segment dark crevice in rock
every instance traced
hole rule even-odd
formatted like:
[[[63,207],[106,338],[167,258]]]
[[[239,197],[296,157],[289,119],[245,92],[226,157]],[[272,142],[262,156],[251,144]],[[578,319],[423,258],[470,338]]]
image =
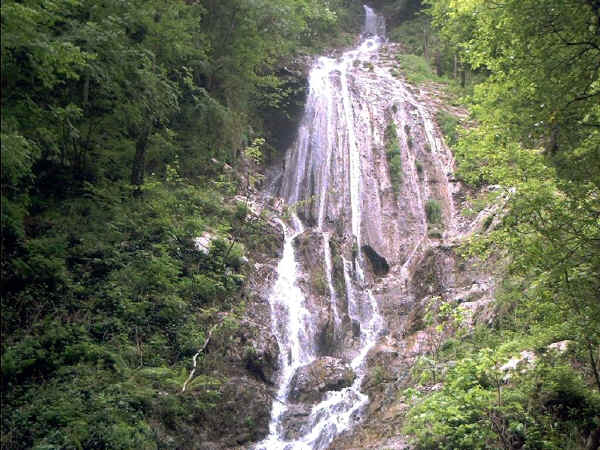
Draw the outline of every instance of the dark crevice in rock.
[[[389,265],[386,259],[377,253],[371,246],[367,245],[363,245],[362,250],[367,257],[370,263],[374,273],[378,276],[384,276],[388,274],[390,269]]]
[[[317,341],[318,351],[319,355],[323,356],[327,356],[334,355],[338,347],[338,343],[336,337],[335,329],[335,325],[332,320],[328,320],[321,328],[317,336]]]
[[[270,386],[274,386],[273,380],[271,379],[273,375],[272,372],[269,377],[265,372],[265,361],[260,359],[255,353],[246,355],[245,362],[245,367],[247,371],[261,381]],[[275,366],[277,361],[270,361],[271,358],[269,358],[268,364]],[[270,372],[273,370],[271,369],[266,369]]]

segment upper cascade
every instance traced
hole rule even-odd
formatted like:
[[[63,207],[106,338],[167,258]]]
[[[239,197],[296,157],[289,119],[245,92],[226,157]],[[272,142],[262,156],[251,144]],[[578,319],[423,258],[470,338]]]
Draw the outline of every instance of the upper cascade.
[[[363,32],[363,36],[377,36],[383,39],[385,36],[386,31],[385,20],[381,15],[376,14],[374,10],[367,5],[363,5],[365,12],[365,22]]]

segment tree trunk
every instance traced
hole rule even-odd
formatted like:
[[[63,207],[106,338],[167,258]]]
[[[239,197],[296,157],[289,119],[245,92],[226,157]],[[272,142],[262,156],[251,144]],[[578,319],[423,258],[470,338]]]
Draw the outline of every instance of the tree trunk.
[[[144,180],[145,162],[145,157],[149,134],[150,134],[149,129],[145,129],[141,134],[136,141],[136,151],[132,167],[131,176],[131,184],[139,189],[143,184]]]
[[[598,371],[598,367],[596,361],[594,357],[594,348],[593,344],[589,341],[587,343],[588,350],[589,352],[590,362],[595,379],[598,390],[600,391],[600,374]],[[598,436],[599,441],[600,440],[600,436]]]
[[[442,75],[441,56],[439,51],[436,51],[435,55],[435,59],[436,75],[439,77],[443,76]]]
[[[87,105],[89,100],[89,96],[90,76],[88,71],[85,76],[83,88],[83,103],[86,107]]]
[[[558,141],[559,129],[557,125],[552,125],[549,141],[547,145],[547,149],[546,150],[553,156],[557,153],[559,148]]]
[[[428,49],[429,45],[428,40],[427,27],[425,24],[423,29],[424,39],[424,44],[423,48],[424,52],[424,57],[427,61],[428,57]]]
[[[600,446],[600,428],[595,429],[597,430],[592,431],[592,432],[588,438],[587,444],[586,446],[586,450],[597,450]]]
[[[453,74],[453,78],[456,79],[458,78],[458,58],[457,54],[454,54],[454,65]]]

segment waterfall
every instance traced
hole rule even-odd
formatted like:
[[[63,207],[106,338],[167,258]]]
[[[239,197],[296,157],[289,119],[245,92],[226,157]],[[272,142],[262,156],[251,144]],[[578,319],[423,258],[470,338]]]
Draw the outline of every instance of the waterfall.
[[[288,393],[290,382],[297,368],[314,360],[314,347],[311,342],[312,329],[310,314],[305,305],[303,293],[296,284],[297,274],[297,268],[293,243],[295,237],[302,232],[302,227],[295,231],[290,230],[280,221],[285,236],[283,256],[279,263],[277,271],[278,278],[271,294],[270,299],[274,332],[281,349],[280,360],[281,364],[280,386],[272,408],[272,419],[270,425],[270,436],[278,436],[279,419],[285,410],[285,400]],[[293,221],[298,225],[300,220]],[[269,446],[265,448],[275,448]]]
[[[361,389],[367,373],[367,359],[384,330],[384,321],[373,289],[379,277],[387,275],[388,259],[395,272],[389,274],[403,285],[407,284],[413,268],[429,242],[424,207],[426,201],[435,195],[445,206],[445,226],[452,228],[453,206],[447,175],[453,168],[452,156],[438,136],[428,111],[405,85],[379,64],[381,48],[385,45],[385,21],[370,8],[364,5],[365,21],[360,45],[337,58],[319,57],[309,73],[309,92],[295,142],[288,152],[279,194],[292,210],[289,226],[280,221],[285,237],[283,256],[277,268],[277,279],[269,298],[273,331],[280,348],[278,388],[273,404],[268,436],[254,447],[258,450],[326,449],[334,439],[360,422],[369,399]],[[292,395],[300,372],[323,359],[334,360],[353,373],[353,381],[324,391],[314,403],[303,403]],[[404,181],[400,191],[392,191],[383,133],[389,120],[397,125],[401,139]],[[385,262],[386,269],[376,274],[374,259]],[[427,170],[415,168],[420,160],[427,162]],[[324,334],[328,343],[324,348],[322,343]],[[315,283],[324,285],[317,290]]]

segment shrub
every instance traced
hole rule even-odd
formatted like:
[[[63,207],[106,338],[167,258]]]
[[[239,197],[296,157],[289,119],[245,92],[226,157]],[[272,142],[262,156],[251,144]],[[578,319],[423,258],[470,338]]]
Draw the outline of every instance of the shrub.
[[[436,113],[436,119],[439,126],[446,140],[446,143],[451,147],[455,146],[458,141],[458,127],[460,123],[459,118],[454,115],[443,110],[441,110]]]
[[[419,55],[423,55],[423,28],[428,25],[426,17],[419,16],[421,17],[414,17],[409,20],[403,20],[401,24],[391,29],[389,33],[389,37],[391,41],[401,43],[404,48],[411,54]]]
[[[490,448],[583,448],[586,436],[598,426],[597,417],[600,411],[600,396],[587,386],[578,374],[570,367],[551,360],[540,360],[534,368],[519,374],[514,372],[512,383],[506,384],[503,379],[504,373],[498,370],[498,355],[487,349],[482,349],[470,357],[461,359],[448,371],[442,390],[421,397],[409,413],[404,430],[413,436],[413,443],[418,448],[452,449],[457,448],[481,449]],[[415,390],[410,390],[404,395],[415,396]]]
[[[429,199],[425,205],[425,209],[427,220],[430,224],[437,224],[441,223],[442,217],[442,209],[440,204],[437,200],[433,199]]]
[[[12,277],[25,287],[9,293],[10,303],[3,304],[3,328],[11,338],[4,344],[2,358],[3,399],[1,448],[156,448],[157,436],[149,423],[167,427],[186,421],[193,421],[214,403],[217,393],[200,390],[192,397],[171,395],[180,390],[189,373],[190,358],[205,341],[205,331],[215,321],[211,313],[201,319],[199,311],[229,311],[239,307],[241,274],[237,273],[243,263],[244,245],[221,232],[213,242],[208,256],[195,248],[192,239],[208,229],[229,230],[248,213],[242,203],[233,210],[223,209],[223,198],[212,189],[180,184],[169,184],[151,179],[140,197],[131,198],[124,186],[89,187],[88,197],[69,200],[36,217],[46,228],[43,235],[32,234]]]
[[[393,155],[391,159],[389,159],[390,175],[393,187],[397,191],[399,187],[403,180],[402,169],[402,161],[401,157],[399,153]]]
[[[384,139],[386,151],[386,154],[390,155],[400,150],[399,148],[397,132],[396,126],[394,122],[390,122],[386,128],[384,135]]]
[[[394,122],[390,122],[386,128],[384,135],[386,154],[389,166],[390,178],[394,191],[397,192],[403,181],[402,162],[396,126]]]

